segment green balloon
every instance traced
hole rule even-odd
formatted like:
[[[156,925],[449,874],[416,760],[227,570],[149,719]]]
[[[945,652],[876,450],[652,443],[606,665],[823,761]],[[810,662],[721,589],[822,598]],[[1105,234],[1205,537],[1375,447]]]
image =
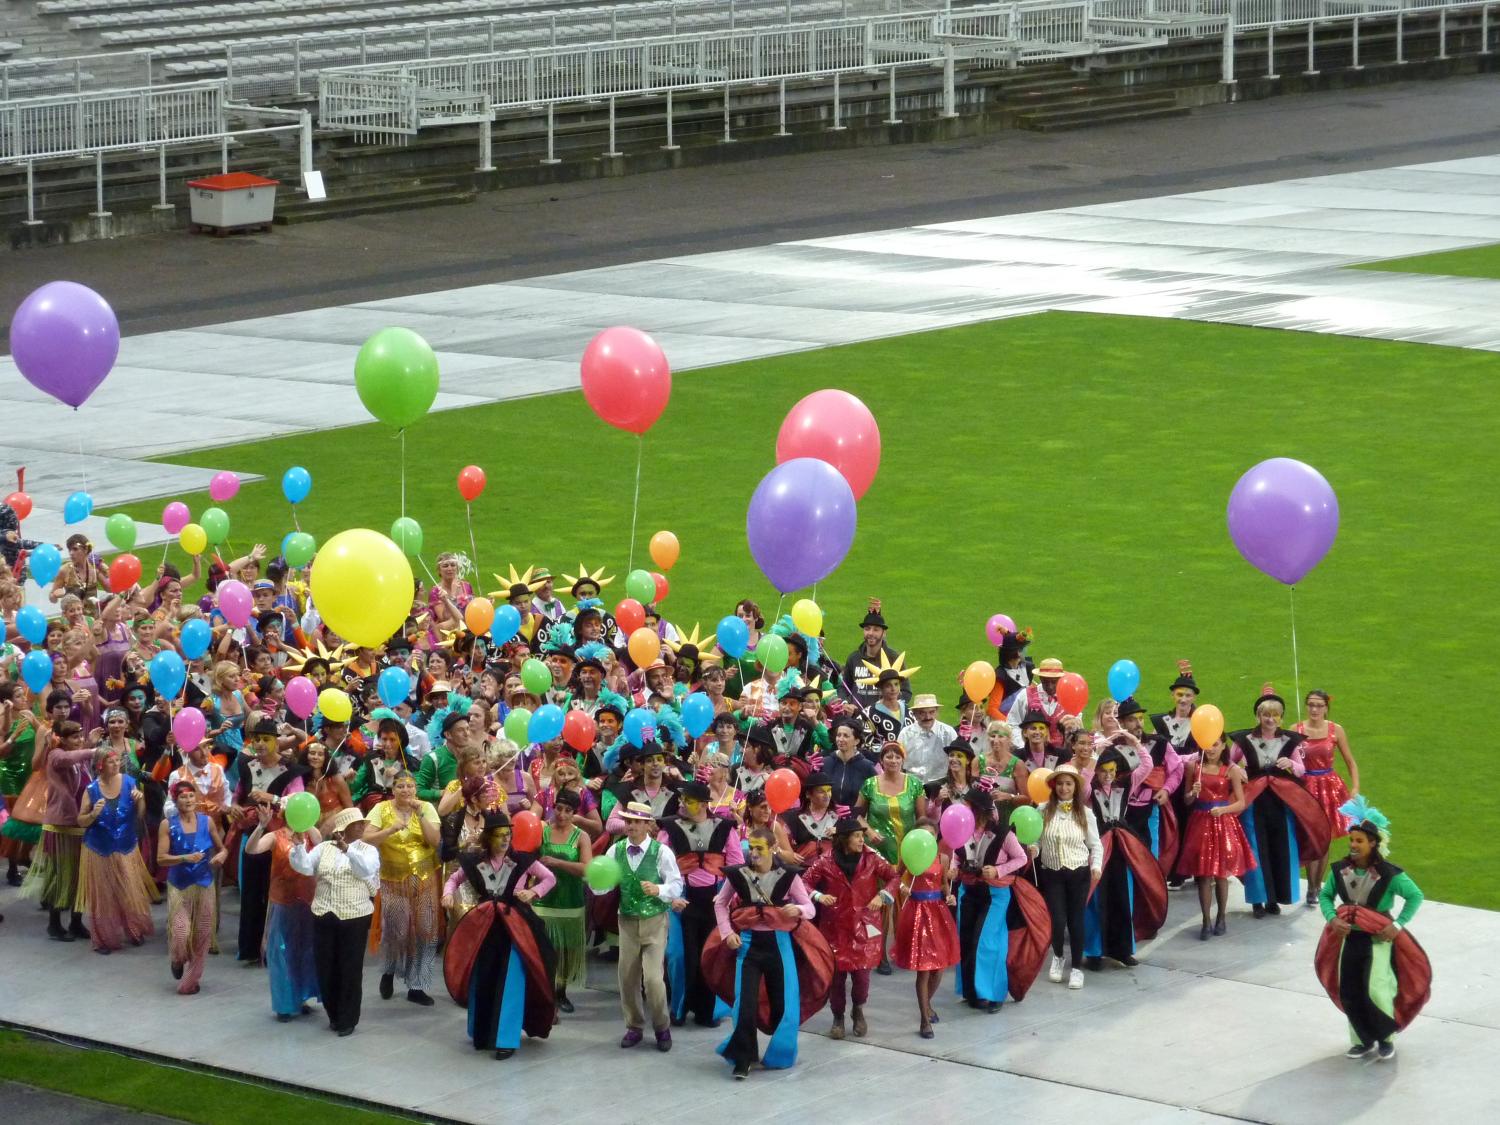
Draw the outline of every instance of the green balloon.
[[[115,513],[108,518],[105,529],[107,537],[110,543],[120,550],[129,552],[134,546],[137,539],[137,530],[134,520],[125,513]]]
[[[221,508],[213,507],[204,511],[198,521],[204,532],[210,545],[217,545],[222,543],[228,536],[230,525],[229,517]]]
[[[288,564],[293,567],[302,567],[311,561],[316,551],[316,541],[311,534],[303,532],[295,532],[287,538],[284,550],[284,556]]]
[[[423,532],[417,521],[410,517],[401,517],[393,522],[390,537],[402,550],[407,557],[414,557],[420,555],[423,543]]]
[[[625,585],[626,592],[629,597],[639,602],[644,606],[650,606],[656,599],[656,585],[651,573],[643,569],[635,569],[628,574]]]
[[[618,862],[612,857],[607,855],[600,855],[594,857],[586,867],[585,878],[591,889],[599,893],[604,893],[619,885],[621,875]]]
[[[311,792],[304,791],[291,796],[287,801],[284,808],[284,815],[287,826],[294,832],[304,832],[314,826],[320,818],[321,810],[317,797]]]
[[[522,664],[521,675],[524,687],[531,694],[542,695],[553,686],[553,677],[551,671],[544,662],[532,656]]]
[[[754,652],[755,659],[766,670],[773,673],[778,673],[785,669],[789,658],[788,649],[784,638],[775,634],[763,634]]]
[[[1009,822],[1016,835],[1017,841],[1023,845],[1031,845],[1038,841],[1042,833],[1043,823],[1041,813],[1034,807],[1028,805],[1015,808],[1011,813]]]
[[[504,724],[504,731],[507,738],[518,746],[523,748],[529,745],[528,732],[531,716],[530,710],[523,708],[515,708],[508,714]]]
[[[380,330],[368,339],[362,347],[355,362],[356,389],[363,405],[376,418],[399,429],[407,427],[424,416],[432,406],[439,387],[439,371],[436,356],[423,338],[408,329],[393,327]]]
[[[900,848],[900,858],[906,869],[914,874],[920,874],[926,872],[938,855],[938,842],[928,829],[918,828],[907,833],[903,839]]]

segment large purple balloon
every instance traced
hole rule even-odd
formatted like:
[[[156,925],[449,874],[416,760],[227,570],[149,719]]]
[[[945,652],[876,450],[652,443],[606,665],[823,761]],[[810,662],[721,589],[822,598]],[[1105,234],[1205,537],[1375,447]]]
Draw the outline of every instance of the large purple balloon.
[[[1274,458],[1259,463],[1243,475],[1233,489],[1228,503],[1227,519],[1230,536],[1244,558],[1261,571],[1288,585],[1295,585],[1321,561],[1336,539],[1340,513],[1335,493],[1325,478],[1313,467],[1291,458]]]
[[[11,320],[10,343],[13,359],[25,378],[42,391],[75,408],[83,404],[113,368],[118,352],[120,339],[117,318],[108,303],[95,291],[73,282],[57,281],[38,288],[23,301]]]
[[[752,557],[769,581],[783,594],[809,586],[828,576],[840,565],[852,544],[857,524],[857,506],[851,487],[839,471],[827,462],[811,458],[797,458],[782,463],[768,473],[754,491],[747,513],[747,536]]]

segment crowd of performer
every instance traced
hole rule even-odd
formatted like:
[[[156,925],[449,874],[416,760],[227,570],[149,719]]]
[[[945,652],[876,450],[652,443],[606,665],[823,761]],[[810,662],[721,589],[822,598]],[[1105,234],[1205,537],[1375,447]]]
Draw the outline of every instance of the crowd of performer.
[[[75,535],[50,593],[60,612],[36,646],[18,631],[23,561],[0,576],[0,787],[9,815],[0,832],[7,881],[45,908],[47,937],[112,955],[153,935],[164,896],[170,975],[179,994],[198,994],[213,953],[265,966],[272,1012],[285,1023],[322,1011],[341,1037],[360,1023],[365,956],[380,964],[379,997],[430,1006],[438,983],[466,1010],[473,1046],[503,1059],[571,1014],[591,957],[617,962],[624,1047],[672,1048],[674,1027],[724,1027],[718,1050],[738,1077],[795,1062],[799,1026],[827,1007],[833,1039],[867,1036],[871,974],[913,973],[917,1035],[933,1038],[945,976],[959,1002],[992,1014],[1041,979],[1075,991],[1106,965],[1135,966],[1137,947],[1165,925],[1170,887],[1194,888],[1205,942],[1229,933],[1228,883],[1240,880],[1253,920],[1318,906],[1327,920],[1317,971],[1351,1025],[1350,1057],[1386,1057],[1426,996],[1426,958],[1405,929],[1423,896],[1389,860],[1386,820],[1361,797],[1358,762],[1326,692],[1306,693],[1299,722],[1271,686],[1231,707],[1247,724],[1199,746],[1192,732],[1200,688],[1187,661],[1161,690],[1159,713],[1130,697],[1070,715],[1056,694],[1064,662],[1029,658],[1030,631],[1005,634],[989,698],[947,700],[911,690],[911,668],[873,600],[848,659],[746,599],[732,608],[749,638],[738,656],[646,607],[660,654],[640,663],[604,600],[605,572],[512,571],[491,597],[520,611],[522,628],[501,645],[465,626],[477,576],[460,553],[440,556],[434,583],[417,588],[407,626],[379,649],[346,645],[324,626],[298,571],[260,551],[210,566],[200,601],[184,595],[201,577],[163,566],[151,584],[109,595],[91,544]],[[201,619],[213,632],[176,699],[154,689],[149,663]],[[353,714],[297,716],[285,692],[293,676],[346,691]],[[540,743],[513,740],[512,716],[551,704],[571,716],[565,732]],[[242,628],[225,621],[213,591],[228,576],[250,585],[256,612]],[[925,870],[908,870],[902,842],[920,828],[944,840]],[[52,681],[37,692],[21,681],[21,658],[35,648],[51,655]],[[293,832],[286,808],[304,792],[318,801],[317,826]],[[410,674],[406,697],[382,703],[379,674],[394,666]],[[690,734],[684,702],[701,692],[713,707],[706,729]],[[785,642],[787,665],[772,672],[755,655],[771,635]],[[202,711],[202,739],[180,746],[182,709]],[[237,896],[236,932],[218,922],[226,895]],[[1345,836],[1350,856],[1329,866],[1330,841]]]

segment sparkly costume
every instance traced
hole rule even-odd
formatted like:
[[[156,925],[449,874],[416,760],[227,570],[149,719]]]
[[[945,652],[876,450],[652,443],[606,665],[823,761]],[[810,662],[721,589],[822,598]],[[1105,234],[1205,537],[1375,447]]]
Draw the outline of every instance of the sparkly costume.
[[[380,842],[381,867],[375,926],[371,930],[370,949],[383,951],[383,975],[400,975],[409,991],[427,991],[430,986],[441,928],[440,891],[436,851],[426,843],[421,824],[425,817],[436,823],[436,811],[428,804],[413,811],[407,825]],[[394,801],[379,803],[368,818],[372,829],[381,830],[396,821]]]
[[[1211,809],[1227,806],[1234,800],[1228,770],[1221,765],[1219,774],[1211,774],[1201,768],[1199,772],[1199,792],[1196,802],[1192,804],[1175,871],[1185,877],[1205,876],[1219,878],[1238,877],[1255,868],[1257,862],[1238,817],[1231,815],[1212,816]]]
[[[957,929],[953,914],[944,901],[943,861],[937,858],[927,870],[913,879],[908,897],[897,918],[894,945],[890,959],[899,967],[916,971],[942,970],[958,963],[961,957]]]
[[[1305,723],[1297,723],[1294,730],[1306,738],[1302,745],[1304,770],[1303,784],[1323,810],[1329,821],[1333,838],[1340,838],[1348,834],[1349,819],[1338,810],[1350,799],[1346,785],[1334,767],[1334,757],[1337,746],[1338,724],[1328,721],[1326,735],[1315,739],[1306,734]]]
[[[104,804],[97,818],[84,832],[76,910],[88,913],[93,947],[97,950],[120,950],[127,941],[137,946],[154,932],[150,906],[160,897],[139,849],[134,779],[120,774],[120,788],[117,798],[104,797],[99,779],[92,782],[86,792],[93,805]]]

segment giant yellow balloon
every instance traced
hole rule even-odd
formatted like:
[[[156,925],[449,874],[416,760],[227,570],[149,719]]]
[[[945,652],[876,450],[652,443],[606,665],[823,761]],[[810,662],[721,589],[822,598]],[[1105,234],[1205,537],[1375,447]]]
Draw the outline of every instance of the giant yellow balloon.
[[[314,559],[310,584],[315,608],[330,628],[343,638],[359,645],[375,647],[389,640],[402,626],[412,607],[414,588],[412,568],[401,550],[389,537],[369,529],[351,529],[333,536],[321,548]]]

